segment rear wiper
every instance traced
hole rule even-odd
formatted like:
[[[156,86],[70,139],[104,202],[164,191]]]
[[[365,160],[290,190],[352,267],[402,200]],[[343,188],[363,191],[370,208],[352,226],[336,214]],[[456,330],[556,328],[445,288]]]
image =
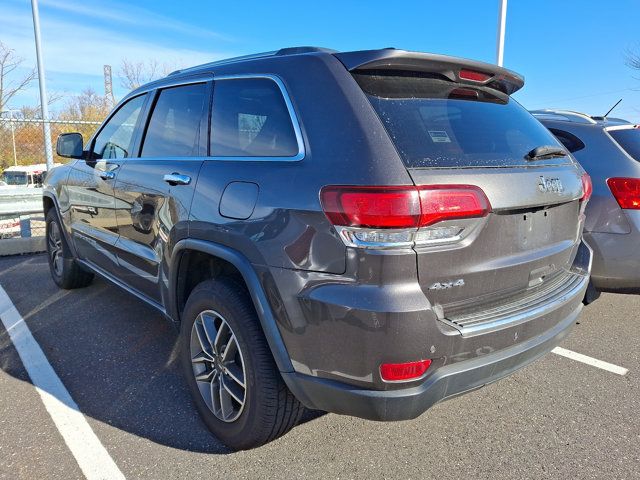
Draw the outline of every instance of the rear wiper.
[[[557,146],[549,145],[537,147],[530,151],[524,158],[530,161],[540,160],[552,158],[564,157],[568,155],[563,148]]]

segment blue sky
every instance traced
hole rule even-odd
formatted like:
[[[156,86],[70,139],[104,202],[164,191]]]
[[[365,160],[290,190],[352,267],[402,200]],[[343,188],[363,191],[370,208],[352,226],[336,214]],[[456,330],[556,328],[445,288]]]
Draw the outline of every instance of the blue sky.
[[[261,1],[225,2],[182,0],[140,0],[135,2],[83,0],[40,0],[42,34],[48,89],[58,92],[76,93],[89,86],[102,93],[102,65],[111,64],[116,75],[123,58],[138,61],[151,59],[172,65],[187,66],[217,59],[298,45],[319,45],[341,50],[392,47],[461,56],[490,62],[494,62],[498,0],[362,2],[337,1],[309,2],[294,1],[268,2]],[[636,0],[595,1],[585,0],[511,0],[508,8],[504,65],[526,76],[526,85],[515,97],[528,108],[567,108],[601,115],[620,98],[624,99],[614,114],[640,123],[640,71],[633,71],[625,65],[625,49],[640,49],[640,3]],[[30,2],[26,0],[0,0],[0,39],[27,60],[24,64],[35,64]],[[11,107],[37,103],[36,83],[12,102]],[[114,77],[116,97],[126,93]]]

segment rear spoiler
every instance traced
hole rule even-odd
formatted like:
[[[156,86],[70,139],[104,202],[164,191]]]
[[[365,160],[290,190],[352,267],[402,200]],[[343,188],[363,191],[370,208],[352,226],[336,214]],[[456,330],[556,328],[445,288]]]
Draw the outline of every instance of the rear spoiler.
[[[444,76],[451,81],[486,86],[510,95],[524,86],[524,77],[510,70],[495,65],[462,58],[433,54],[405,51],[391,48],[379,50],[369,50],[339,53],[333,53],[349,71],[384,70],[393,70],[436,73]]]

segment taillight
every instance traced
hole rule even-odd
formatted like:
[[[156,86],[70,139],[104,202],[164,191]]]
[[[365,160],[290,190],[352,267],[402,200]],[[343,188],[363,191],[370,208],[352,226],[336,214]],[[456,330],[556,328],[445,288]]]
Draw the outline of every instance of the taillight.
[[[418,227],[421,211],[418,191],[412,187],[348,187],[337,186],[322,188],[321,198],[325,214],[334,225],[356,227],[379,228],[401,228]]]
[[[626,209],[632,209],[636,210],[640,209],[640,179],[634,178],[608,178],[607,183],[611,191],[621,208]]]
[[[432,227],[432,225],[442,222],[484,217],[490,212],[490,204],[484,193],[479,187],[467,185],[431,185],[418,187],[412,186],[391,187],[333,186],[324,187],[321,192],[321,202],[327,216],[348,246],[379,248],[404,247],[416,244],[425,244],[449,242],[459,240],[468,223],[454,224],[450,222],[442,226]]]
[[[419,187],[420,197],[420,203],[422,211],[421,217],[420,226],[428,226],[441,221],[454,219],[484,217],[489,211],[489,202],[484,193],[479,187],[467,185],[451,186],[431,186]]]
[[[464,80],[468,80],[476,82],[484,82],[492,78],[492,75],[482,72],[475,71],[466,69],[461,69],[459,72],[459,78]]]
[[[586,173],[584,173],[581,178],[583,190],[583,194],[580,200],[586,202],[589,200],[592,194],[593,190],[592,182],[590,176]]]
[[[479,97],[479,92],[476,90],[465,88],[456,88],[451,90],[449,94],[449,98],[459,98],[472,99],[477,100]]]
[[[384,364],[380,365],[380,374],[382,379],[389,382],[415,380],[423,376],[431,364],[433,362],[429,359],[424,360],[395,364]]]

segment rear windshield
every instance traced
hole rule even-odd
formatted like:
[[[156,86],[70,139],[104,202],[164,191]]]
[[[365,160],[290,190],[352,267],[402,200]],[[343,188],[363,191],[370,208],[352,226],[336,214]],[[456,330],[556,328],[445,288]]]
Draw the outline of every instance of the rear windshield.
[[[461,167],[498,167],[532,165],[524,157],[534,148],[545,145],[561,146],[554,136],[521,106],[507,95],[492,89],[471,87],[455,83],[442,76],[404,72],[367,71],[354,73],[354,77],[367,96],[380,117],[402,158],[408,168]],[[559,164],[570,162],[569,156],[536,161],[535,165]]]
[[[608,130],[608,132],[612,137],[631,157],[637,161],[640,161],[640,129],[636,128],[629,128],[612,130]]]

